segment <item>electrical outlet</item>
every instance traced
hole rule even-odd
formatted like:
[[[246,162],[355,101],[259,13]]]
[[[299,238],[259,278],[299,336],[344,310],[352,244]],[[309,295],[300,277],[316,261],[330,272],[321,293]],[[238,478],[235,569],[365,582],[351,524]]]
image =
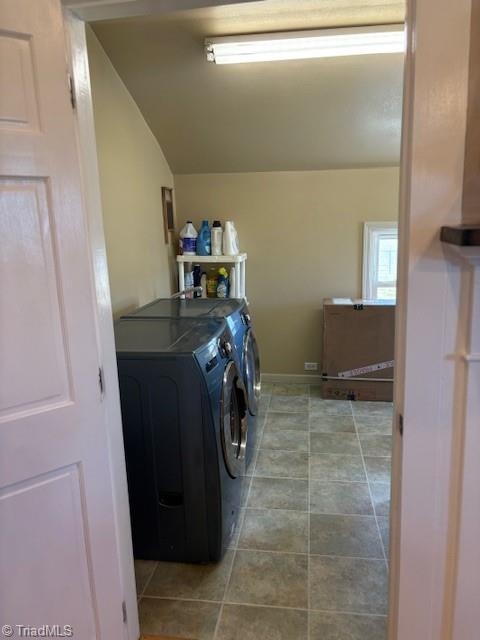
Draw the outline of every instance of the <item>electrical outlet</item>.
[[[305,362],[304,365],[304,370],[309,371],[314,371],[318,370],[318,363],[314,362]]]

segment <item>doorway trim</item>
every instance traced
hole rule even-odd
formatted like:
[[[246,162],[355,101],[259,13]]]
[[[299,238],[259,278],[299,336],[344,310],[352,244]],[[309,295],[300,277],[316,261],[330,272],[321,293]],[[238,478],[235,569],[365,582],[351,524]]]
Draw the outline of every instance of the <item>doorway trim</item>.
[[[391,556],[389,639],[394,640],[462,640],[468,636],[454,634],[456,578],[458,563],[458,476],[462,474],[461,439],[465,421],[466,386],[459,362],[467,340],[468,305],[461,295],[466,273],[464,266],[450,262],[440,241],[440,226],[460,224],[462,219],[463,168],[468,97],[469,45],[471,0],[407,0],[407,28],[408,42],[405,71],[399,222],[399,279],[396,320],[396,379],[394,395],[396,408],[392,465]]]
[[[96,297],[97,331],[98,350],[102,364],[101,376],[103,380],[105,420],[109,445],[115,515],[119,567],[124,601],[123,607],[125,626],[125,640],[138,640],[140,634],[129,508],[128,491],[126,480],[124,447],[112,312],[101,198],[98,162],[85,26],[85,22],[69,9],[64,9],[64,20],[69,70],[74,103],[77,144],[83,189],[84,206],[86,214],[92,264],[93,288]]]

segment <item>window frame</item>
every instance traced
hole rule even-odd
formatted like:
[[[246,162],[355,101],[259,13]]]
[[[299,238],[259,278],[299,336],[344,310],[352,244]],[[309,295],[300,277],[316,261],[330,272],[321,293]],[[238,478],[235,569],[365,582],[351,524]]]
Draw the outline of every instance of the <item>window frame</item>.
[[[377,266],[375,262],[375,258],[377,254],[378,238],[383,235],[395,235],[398,240],[398,222],[394,221],[376,221],[374,222],[364,222],[363,233],[363,250],[362,273],[362,298],[372,300],[379,300],[375,294],[377,287],[382,285],[391,286],[390,283],[383,283],[377,280]]]

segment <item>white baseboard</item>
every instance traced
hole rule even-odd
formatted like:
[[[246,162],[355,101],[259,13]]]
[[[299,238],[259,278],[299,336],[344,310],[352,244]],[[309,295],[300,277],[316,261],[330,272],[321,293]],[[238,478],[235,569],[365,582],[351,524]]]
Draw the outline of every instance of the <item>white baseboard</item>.
[[[289,374],[267,373],[262,373],[261,378],[262,382],[266,383],[289,384],[304,384],[319,385],[322,381],[322,376],[315,374],[311,375],[307,374]]]

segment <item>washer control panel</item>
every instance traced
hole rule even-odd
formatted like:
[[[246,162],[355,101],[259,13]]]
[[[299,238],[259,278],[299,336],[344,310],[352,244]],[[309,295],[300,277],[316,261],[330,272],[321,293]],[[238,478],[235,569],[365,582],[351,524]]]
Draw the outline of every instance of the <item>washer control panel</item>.
[[[234,349],[234,344],[231,332],[227,329],[214,339],[197,355],[200,365],[206,373],[212,372],[218,365],[223,363],[225,367],[225,361],[230,359],[232,357]]]

